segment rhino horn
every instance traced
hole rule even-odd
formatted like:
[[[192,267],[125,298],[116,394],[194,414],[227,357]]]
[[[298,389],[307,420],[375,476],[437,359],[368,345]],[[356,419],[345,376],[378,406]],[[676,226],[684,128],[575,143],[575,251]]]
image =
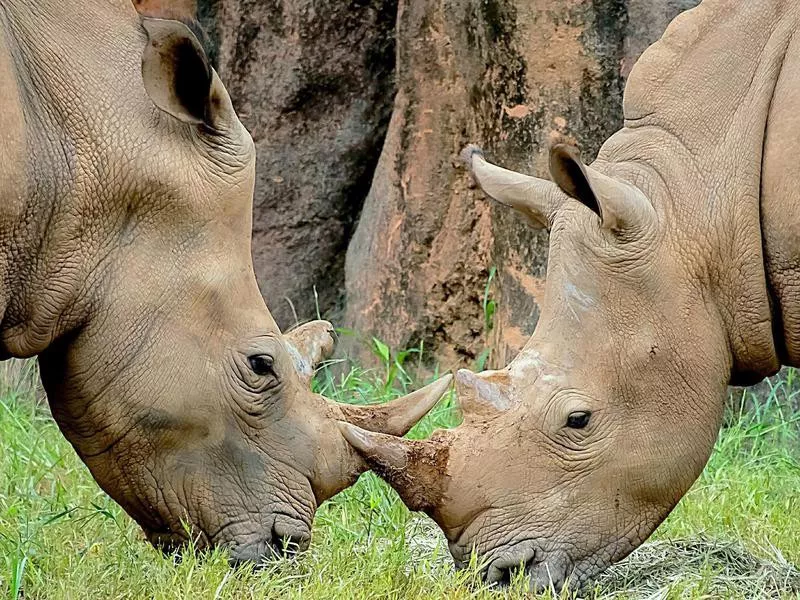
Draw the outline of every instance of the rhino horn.
[[[491,198],[522,213],[533,227],[549,229],[559,207],[566,199],[563,192],[552,182],[501,168],[486,161],[482,151],[478,146],[469,145],[461,152],[461,157],[478,186]]]
[[[470,420],[477,418],[490,418],[511,408],[513,403],[508,392],[508,374],[504,371],[487,371],[477,374],[465,369],[460,369],[455,376],[458,402],[465,419]]]
[[[318,464],[312,476],[312,485],[318,504],[355,482],[359,475],[373,466],[352,440],[366,439],[356,436],[355,432],[378,436],[383,440],[403,440],[399,437],[406,433],[436,404],[452,383],[452,376],[448,375],[433,383],[404,397],[383,405],[359,406],[347,405],[327,401],[329,420],[325,420],[335,429],[339,429],[342,435],[322,435],[321,447],[318,453]]]
[[[445,433],[441,431],[435,439],[423,440],[410,440],[368,431],[348,423],[340,422],[339,426],[345,438],[375,472],[396,490],[401,499],[411,510],[424,511],[430,514],[440,505],[447,483],[447,467],[450,442]]]
[[[451,385],[453,377],[448,374],[431,384],[401,398],[385,404],[364,406],[337,404],[344,420],[368,431],[384,433],[393,436],[401,436],[406,434],[423,416],[429,412]]]
[[[550,149],[550,169],[552,178],[564,193],[582,203],[598,215],[604,228],[614,231],[639,231],[648,229],[655,221],[655,212],[651,203],[642,191],[632,185],[604,174],[584,164],[576,147],[564,144],[557,144]]]

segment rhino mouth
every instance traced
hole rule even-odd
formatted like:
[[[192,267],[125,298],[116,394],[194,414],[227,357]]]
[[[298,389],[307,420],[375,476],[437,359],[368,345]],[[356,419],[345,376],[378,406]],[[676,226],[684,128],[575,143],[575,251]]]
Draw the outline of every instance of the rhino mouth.
[[[536,539],[528,538],[516,542],[499,545],[487,551],[481,552],[480,575],[483,582],[493,589],[502,590],[508,588],[520,578],[526,580],[530,591],[536,595],[549,591],[559,594],[565,586],[579,590],[589,578],[590,574],[581,570],[565,551],[557,550],[544,551],[542,546]],[[470,561],[468,554],[464,560],[454,558],[456,570],[467,569]]]
[[[230,563],[234,565],[249,563],[260,565],[282,558],[292,557],[308,549],[311,539],[311,523],[295,516],[281,512],[271,514],[271,523],[255,532],[246,534],[234,532],[237,524],[232,524],[219,532],[212,541],[214,545],[228,549]]]
[[[246,533],[234,531],[243,527],[244,523],[233,521],[221,527],[213,536],[201,531],[190,537],[188,532],[158,531],[146,531],[146,537],[151,544],[165,554],[180,554],[188,550],[201,551],[214,547],[224,548],[228,550],[230,563],[234,566],[249,563],[263,565],[271,561],[294,556],[308,549],[311,538],[311,525],[304,520],[286,513],[273,513],[270,525],[258,528],[258,532]]]
[[[180,553],[189,545],[190,539],[186,533],[177,533],[170,531],[157,531],[145,530],[145,535],[150,544],[166,555],[170,555]],[[198,533],[191,540],[193,547],[197,550],[202,550],[209,547],[208,537],[203,533]]]

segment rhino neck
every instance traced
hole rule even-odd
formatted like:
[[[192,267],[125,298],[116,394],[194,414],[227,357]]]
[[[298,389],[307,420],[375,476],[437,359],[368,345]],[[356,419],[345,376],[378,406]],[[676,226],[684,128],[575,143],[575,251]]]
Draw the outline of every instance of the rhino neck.
[[[134,43],[140,34],[133,26],[125,27],[125,15],[107,3],[93,2],[79,3],[42,0],[36,3],[9,0],[0,6],[0,74],[3,78],[4,113],[0,123],[9,140],[0,151],[3,164],[0,168],[0,275],[2,279],[0,294],[0,357],[27,357],[41,353],[56,339],[80,327],[87,321],[102,272],[101,266],[117,226],[112,198],[102,195],[100,182],[115,177],[107,160],[98,151],[119,142],[99,129],[113,100],[103,96],[113,89],[123,89],[116,81],[137,72],[139,53],[125,57],[126,46]],[[111,35],[121,38],[114,56]]]
[[[798,7],[793,3],[768,0],[742,3],[707,1],[676,19],[659,42],[646,51],[630,75],[625,96],[625,128],[611,137],[599,154],[599,163],[612,171],[627,163],[641,165],[643,175],[634,182],[649,193],[679,259],[685,262],[687,277],[724,324],[731,360],[731,384],[750,384],[775,372],[781,366],[774,336],[774,321],[765,269],[761,217],[762,166],[765,132],[776,87],[791,40],[798,26]]]

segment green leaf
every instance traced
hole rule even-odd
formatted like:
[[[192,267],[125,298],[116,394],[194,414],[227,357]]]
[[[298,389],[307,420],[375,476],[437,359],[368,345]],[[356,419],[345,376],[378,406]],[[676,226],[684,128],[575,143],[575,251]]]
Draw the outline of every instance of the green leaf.
[[[373,343],[373,347],[374,351],[379,358],[383,361],[384,365],[388,365],[391,359],[389,347],[378,339],[374,337],[372,339]]]
[[[490,349],[486,347],[477,358],[475,362],[475,371],[484,371],[490,354]]]

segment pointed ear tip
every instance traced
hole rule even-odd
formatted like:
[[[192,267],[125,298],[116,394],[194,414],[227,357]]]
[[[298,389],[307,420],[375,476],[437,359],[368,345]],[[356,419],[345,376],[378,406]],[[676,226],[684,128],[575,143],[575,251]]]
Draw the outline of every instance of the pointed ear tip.
[[[551,158],[564,159],[564,158],[580,160],[580,149],[574,144],[563,142],[558,142],[552,145],[551,145],[549,153]]]
[[[481,158],[483,158],[484,154],[482,149],[477,145],[471,143],[464,147],[460,154],[461,161],[467,166],[465,167],[471,168],[474,156],[477,155]]]

